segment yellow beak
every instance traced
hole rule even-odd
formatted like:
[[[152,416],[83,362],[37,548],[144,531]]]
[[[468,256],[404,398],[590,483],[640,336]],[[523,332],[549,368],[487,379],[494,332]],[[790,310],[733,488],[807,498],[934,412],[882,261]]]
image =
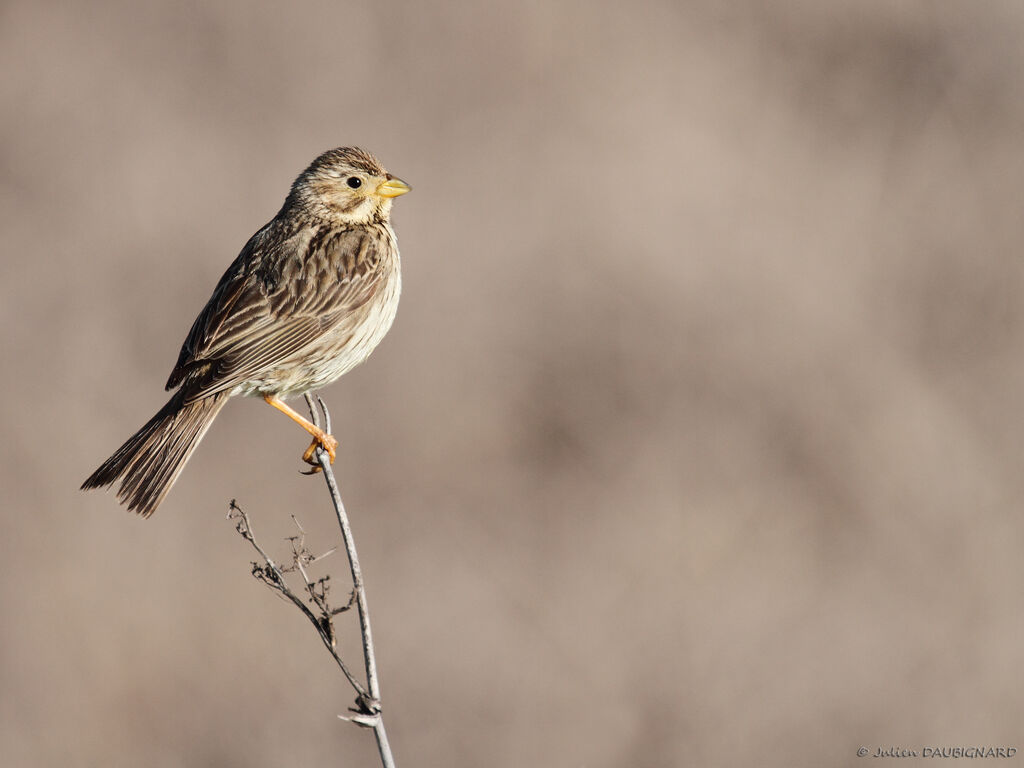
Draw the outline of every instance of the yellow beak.
[[[376,193],[380,197],[391,198],[397,197],[411,191],[411,187],[401,180],[397,178],[392,178],[378,185]]]

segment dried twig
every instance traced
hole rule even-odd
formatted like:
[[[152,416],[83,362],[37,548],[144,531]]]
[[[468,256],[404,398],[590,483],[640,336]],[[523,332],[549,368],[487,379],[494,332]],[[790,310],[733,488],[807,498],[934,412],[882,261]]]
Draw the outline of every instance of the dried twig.
[[[264,563],[252,562],[252,575],[297,607],[313,624],[328,650],[350,683],[361,697],[368,695],[360,680],[353,675],[335,649],[335,635],[332,622],[333,616],[349,608],[351,604],[339,609],[331,609],[326,600],[327,578],[311,582],[305,572],[304,565],[315,561],[306,550],[296,551],[294,538],[289,540],[293,542],[293,563],[289,566],[282,566],[275,563],[255,539],[249,517],[232,498],[228,517],[233,520],[240,535],[254,547]],[[309,596],[309,601],[317,607],[317,614],[306,605],[306,601],[289,586],[284,575],[298,571],[303,575],[304,588]]]
[[[347,551],[360,623],[364,657],[368,686],[368,696],[363,692],[357,698],[357,704],[360,710],[355,717],[343,718],[365,727],[373,727],[382,761],[386,768],[395,768],[381,712],[381,700],[377,669],[365,589],[359,562],[350,525],[331,466],[329,456],[321,447],[316,452],[334,507]],[[305,396],[314,423],[331,433],[330,412],[319,395],[316,400],[325,422],[321,425],[318,410],[308,392]]]
[[[299,534],[288,539],[292,548],[292,563],[287,566],[276,565],[254,538],[250,519],[232,499],[228,517],[235,521],[237,531],[258,551],[263,563],[253,563],[253,575],[284,598],[297,606],[316,628],[325,646],[357,693],[353,715],[338,717],[361,726],[373,729],[384,768],[395,768],[383,721],[378,677],[364,584],[352,533],[327,452],[320,448],[315,454],[323,473],[336,513],[348,556],[353,584],[352,595],[347,604],[339,608],[331,607],[329,600],[329,576],[312,581],[305,567],[332,553],[315,556],[305,547],[305,531],[293,516]],[[359,616],[367,681],[365,686],[351,672],[336,651],[333,617],[351,608],[354,601]],[[318,410],[311,396],[307,394],[306,399],[314,423],[331,433],[330,413],[322,400],[317,396]],[[311,609],[303,598],[289,587],[284,576],[296,572],[301,576],[308,601],[315,610]]]

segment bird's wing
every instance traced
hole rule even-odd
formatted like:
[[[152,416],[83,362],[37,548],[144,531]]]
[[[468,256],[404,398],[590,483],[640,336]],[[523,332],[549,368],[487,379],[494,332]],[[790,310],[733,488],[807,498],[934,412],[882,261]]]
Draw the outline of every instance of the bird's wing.
[[[265,230],[254,236],[220,281],[209,302],[197,318],[168,381],[168,389],[185,382],[188,402],[233,388],[271,370],[355,319],[357,309],[371,299],[385,271],[378,268],[383,250],[382,239],[363,229],[337,231],[313,237],[284,239],[278,247],[267,247]]]

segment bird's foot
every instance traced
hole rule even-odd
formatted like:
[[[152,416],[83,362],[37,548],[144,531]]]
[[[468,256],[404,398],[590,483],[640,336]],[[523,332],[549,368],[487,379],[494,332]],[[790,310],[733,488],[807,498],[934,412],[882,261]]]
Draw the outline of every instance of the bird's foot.
[[[319,448],[323,448],[328,454],[331,465],[335,461],[338,442],[333,436],[321,430],[314,438],[311,443],[302,456],[302,460],[313,467],[308,471],[303,472],[303,474],[311,475],[320,472],[322,468],[315,454]]]

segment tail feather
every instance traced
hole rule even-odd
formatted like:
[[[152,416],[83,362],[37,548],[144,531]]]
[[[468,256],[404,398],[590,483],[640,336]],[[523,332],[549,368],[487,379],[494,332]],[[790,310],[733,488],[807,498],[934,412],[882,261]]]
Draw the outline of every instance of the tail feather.
[[[181,393],[176,394],[158,413],[127,441],[83,483],[82,490],[112,485],[120,479],[117,495],[120,502],[144,517],[149,517],[164,499],[212,422],[229,397],[228,392],[221,392],[190,403],[185,403]]]

